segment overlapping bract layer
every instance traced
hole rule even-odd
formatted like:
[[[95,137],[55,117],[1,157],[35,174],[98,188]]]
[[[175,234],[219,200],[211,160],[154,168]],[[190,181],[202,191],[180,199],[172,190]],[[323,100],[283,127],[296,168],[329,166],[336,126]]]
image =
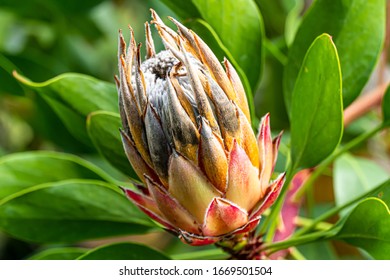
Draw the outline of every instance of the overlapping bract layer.
[[[119,77],[117,81],[121,117],[123,123],[122,138],[126,154],[134,169],[145,185],[139,187],[139,191],[125,189],[126,195],[143,211],[166,228],[175,233],[185,242],[194,245],[202,245],[217,242],[228,236],[252,231],[260,220],[260,215],[276,200],[284,181],[284,173],[274,181],[270,182],[277,155],[281,134],[272,141],[268,114],[262,119],[257,140],[252,130],[249,110],[244,89],[238,75],[232,65],[225,59],[223,63],[225,70],[208,46],[193,32],[171,18],[178,29],[178,34],[164,24],[156,13],[152,10],[153,23],[156,27],[166,49],[156,55],[148,23],[145,24],[146,34],[147,59],[142,63],[140,57],[140,45],[136,45],[132,31],[128,48],[121,33],[119,37]]]

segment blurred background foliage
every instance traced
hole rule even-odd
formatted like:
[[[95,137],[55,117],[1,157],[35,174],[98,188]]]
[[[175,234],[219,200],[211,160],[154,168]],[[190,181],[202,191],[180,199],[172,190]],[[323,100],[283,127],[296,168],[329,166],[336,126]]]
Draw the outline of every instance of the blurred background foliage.
[[[106,1],[98,0],[78,1],[74,0],[68,1],[43,0],[24,1],[1,0],[0,5],[0,78],[0,153],[8,153],[27,149],[58,148],[71,152],[84,152],[89,150],[72,137],[46,103],[32,91],[22,88],[12,75],[12,71],[15,70],[37,82],[42,82],[65,72],[72,72],[83,73],[112,83],[117,63],[116,55],[117,43],[117,35],[120,28],[126,30],[129,23],[134,27],[137,41],[143,41],[143,23],[149,19],[149,8],[154,7],[164,16],[171,14],[164,5],[156,1]],[[162,44],[156,40],[157,44]]]
[[[180,9],[181,1],[147,0],[33,0],[26,1],[16,0],[0,0],[0,156],[22,151],[41,150],[52,150],[77,154],[93,162],[118,178],[126,178],[123,174],[113,168],[98,156],[96,149],[77,140],[67,129],[54,111],[39,94],[17,82],[12,74],[14,70],[35,82],[43,82],[65,72],[74,72],[86,74],[108,82],[113,83],[113,77],[117,72],[117,38],[119,29],[126,30],[129,24],[133,27],[137,42],[144,42],[144,22],[150,20],[150,8],[154,8],[165,21],[167,15],[180,19],[187,19],[184,23],[194,29],[209,43],[213,40],[205,29],[205,22],[188,20],[188,12],[185,8]],[[303,14],[311,4],[311,0],[254,0],[261,13],[264,29],[264,64],[260,83],[252,87],[257,118],[271,111],[272,128],[276,131],[289,128],[288,117],[283,99],[283,85],[281,81],[287,57],[287,50],[292,43]],[[300,250],[312,259],[357,258],[364,258],[361,252],[350,246],[337,242],[332,247],[324,243],[301,246]],[[27,258],[41,246],[14,239],[0,232],[0,259],[18,259]],[[389,143],[390,135],[386,134],[380,138],[375,138],[357,152],[364,157],[368,155],[381,165],[381,170],[389,170]],[[321,203],[313,211],[322,212],[332,206],[333,197],[331,177],[324,176],[318,183],[322,188],[321,194],[315,191],[308,194]],[[380,121],[378,113],[374,111],[361,118],[346,129],[344,140],[360,134]],[[168,254],[192,249],[166,237],[162,243],[160,236],[151,234],[135,240],[149,240],[153,247],[163,249]],[[367,89],[375,87],[378,74],[371,79]],[[225,54],[223,49],[213,49],[221,60]],[[87,247],[101,245],[100,241],[82,244]],[[156,48],[161,49],[163,44],[155,37]],[[177,6],[174,12],[170,9],[175,1]],[[69,252],[69,254],[81,254],[80,252]],[[194,8],[191,14],[199,12]]]

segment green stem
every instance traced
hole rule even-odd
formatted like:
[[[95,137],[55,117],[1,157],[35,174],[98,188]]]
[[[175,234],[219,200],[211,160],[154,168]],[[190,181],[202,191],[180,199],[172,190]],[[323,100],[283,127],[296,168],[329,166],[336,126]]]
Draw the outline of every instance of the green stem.
[[[278,242],[265,244],[261,249],[263,251],[267,251],[267,254],[270,255],[280,250],[299,245],[313,242],[324,239],[329,236],[330,233],[327,231],[320,231],[322,232],[317,232],[293,238]]]
[[[364,134],[360,135],[343,146],[337,150],[327,158],[319,164],[307,180],[297,192],[295,195],[294,200],[298,201],[304,195],[307,190],[313,186],[313,184],[316,180],[337,157],[355,147],[359,145],[371,137],[384,128],[383,123],[372,130]]]
[[[288,59],[286,55],[280,51],[278,47],[273,44],[269,39],[265,39],[264,42],[264,46],[267,51],[283,65],[286,65]]]
[[[306,260],[306,259],[302,253],[295,247],[291,247],[290,250],[290,254],[293,259],[298,260]]]
[[[276,223],[278,219],[278,216],[281,210],[286,192],[287,194],[288,187],[295,173],[291,165],[290,165],[287,171],[286,175],[286,179],[283,187],[279,196],[273,206],[270,215],[266,217],[265,221],[264,222],[260,231],[260,235],[262,235],[266,233],[267,229],[269,229],[269,230],[266,237],[265,236],[265,241],[270,241],[272,238],[275,231],[277,227],[276,226],[272,226],[269,228],[271,222],[272,223]]]
[[[367,196],[367,193],[364,193],[356,198],[341,206],[333,208],[327,212],[321,215],[315,219],[311,223],[297,231],[296,232],[293,236],[293,238],[300,236],[316,228],[323,221],[335,215],[342,210],[354,204]]]
[[[311,227],[315,220],[302,217],[297,216],[295,220],[296,221],[295,224],[299,227]],[[321,221],[316,223],[314,228],[312,228],[319,231],[323,230],[327,230],[330,229],[333,225],[333,224]]]

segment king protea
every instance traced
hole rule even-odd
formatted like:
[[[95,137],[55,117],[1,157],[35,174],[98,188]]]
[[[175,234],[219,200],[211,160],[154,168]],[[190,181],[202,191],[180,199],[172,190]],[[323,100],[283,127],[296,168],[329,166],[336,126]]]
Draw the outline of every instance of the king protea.
[[[119,38],[119,76],[116,80],[119,96],[119,103],[123,129],[121,133],[126,154],[135,171],[144,184],[138,191],[125,188],[126,196],[144,212],[168,230],[178,235],[182,241],[192,245],[201,245],[213,243],[241,234],[252,231],[259,223],[261,214],[276,200],[284,181],[284,174],[271,181],[281,135],[272,140],[268,114],[262,118],[257,139],[251,127],[251,118],[244,88],[236,71],[226,58],[223,62],[224,68],[211,50],[199,36],[172,18],[169,19],[178,27],[178,33],[166,26],[153,10],[151,23],[156,27],[165,47],[163,51],[156,54],[149,25],[145,23],[146,35],[146,60],[141,63],[140,52],[140,43],[137,47],[132,30],[128,48],[120,31]]]

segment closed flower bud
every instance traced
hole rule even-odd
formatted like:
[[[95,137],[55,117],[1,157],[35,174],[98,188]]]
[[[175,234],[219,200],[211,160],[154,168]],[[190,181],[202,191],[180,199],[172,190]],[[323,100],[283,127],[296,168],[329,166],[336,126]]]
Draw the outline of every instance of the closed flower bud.
[[[178,33],[166,26],[154,11],[152,11],[153,22],[166,49],[156,54],[149,25],[145,23],[146,35],[146,60],[141,63],[140,46],[136,44],[131,30],[130,42],[127,47],[121,32],[119,36],[119,49],[118,54],[119,76],[116,80],[119,96],[119,104],[123,128],[121,132],[125,152],[134,169],[144,184],[144,188],[139,192],[128,189],[124,190],[128,198],[153,219],[170,231],[175,233],[186,243],[193,245],[203,245],[217,242],[229,237],[251,231],[259,224],[261,214],[276,200],[284,181],[284,173],[274,181],[270,182],[276,160],[281,134],[273,140],[270,133],[269,115],[264,116],[260,124],[258,138],[253,133],[248,105],[244,89],[239,77],[234,68],[226,59],[221,64],[208,46],[192,31],[188,29],[175,20],[171,19],[178,29]]]

